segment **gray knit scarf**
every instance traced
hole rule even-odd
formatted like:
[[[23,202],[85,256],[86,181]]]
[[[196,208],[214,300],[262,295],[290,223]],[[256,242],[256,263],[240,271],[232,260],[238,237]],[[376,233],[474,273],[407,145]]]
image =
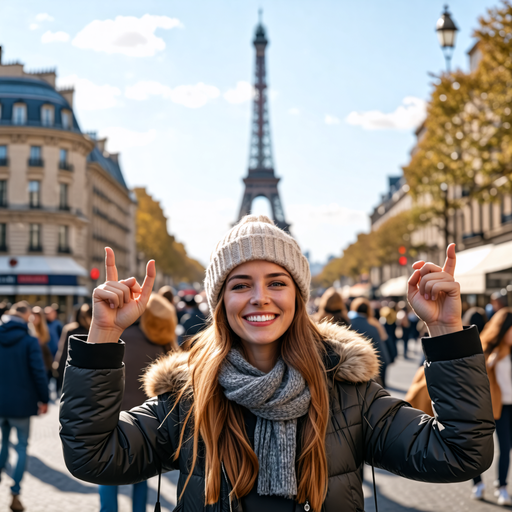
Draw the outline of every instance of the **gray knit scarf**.
[[[254,435],[254,449],[259,461],[258,495],[277,495],[291,498],[297,495],[297,484],[295,467],[296,449],[297,419],[307,413],[311,398],[309,389],[302,375],[295,369],[286,365],[280,357],[273,369],[266,374],[249,364],[238,350],[232,349],[222,367],[219,376],[219,381],[227,398],[245,407],[258,417]]]

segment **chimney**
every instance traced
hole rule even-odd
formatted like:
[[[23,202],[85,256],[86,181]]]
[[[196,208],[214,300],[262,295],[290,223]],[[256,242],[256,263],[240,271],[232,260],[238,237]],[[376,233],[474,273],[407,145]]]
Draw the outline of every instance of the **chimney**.
[[[96,145],[99,150],[102,154],[105,152],[107,139],[105,136],[105,138],[99,139],[96,140]]]

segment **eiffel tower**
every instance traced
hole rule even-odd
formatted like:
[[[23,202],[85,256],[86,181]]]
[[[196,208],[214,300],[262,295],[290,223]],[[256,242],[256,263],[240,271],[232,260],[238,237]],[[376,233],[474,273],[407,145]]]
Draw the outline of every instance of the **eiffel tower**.
[[[252,204],[255,198],[263,196],[270,202],[274,223],[289,233],[290,225],[286,222],[282,205],[277,186],[280,180],[274,173],[268,107],[266,76],[265,53],[268,42],[265,29],[262,23],[260,9],[259,14],[259,24],[257,25],[253,42],[256,52],[255,76],[252,126],[248,175],[244,179],[245,189],[239,215],[239,220],[244,216],[251,213]]]

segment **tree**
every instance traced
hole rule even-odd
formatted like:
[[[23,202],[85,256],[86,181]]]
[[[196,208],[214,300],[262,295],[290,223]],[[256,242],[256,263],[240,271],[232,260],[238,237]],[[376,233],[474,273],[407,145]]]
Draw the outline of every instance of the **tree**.
[[[167,219],[158,201],[154,200],[146,191],[145,188],[134,188],[138,203],[136,217],[136,238],[137,250],[144,253],[146,258],[153,258],[157,263],[157,268],[165,274],[178,281],[186,281],[191,282],[202,281],[204,277],[204,269],[201,264],[187,255],[184,245],[176,241],[174,237],[167,232]]]
[[[497,200],[502,194],[511,192],[512,160],[512,135],[511,131],[512,115],[512,61],[511,56],[512,34],[512,4],[508,1],[503,1],[500,7],[488,10],[487,16],[479,19],[479,28],[474,32],[482,57],[476,69],[470,73],[459,71],[441,76],[435,85],[427,110],[427,117],[416,148],[410,162],[404,169],[404,174],[413,196],[423,211],[424,220],[444,219],[445,236],[449,235],[447,219],[450,214],[471,199],[486,202]]]

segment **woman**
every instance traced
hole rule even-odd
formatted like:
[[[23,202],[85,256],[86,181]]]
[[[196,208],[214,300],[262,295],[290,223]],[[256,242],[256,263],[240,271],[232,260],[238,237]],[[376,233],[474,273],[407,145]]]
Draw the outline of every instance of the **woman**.
[[[46,317],[42,308],[38,306],[32,307],[32,314],[31,321],[35,331],[35,335],[38,339],[41,349],[46,370],[49,376],[52,369],[53,357],[49,346],[50,338],[50,333],[47,324]]]
[[[193,340],[189,351],[169,355],[152,366],[144,378],[145,389],[152,398],[128,412],[120,412],[123,383],[123,344],[118,337],[144,311],[155,277],[155,262],[150,260],[142,288],[131,278],[119,282],[112,249],[106,248],[107,281],[93,291],[93,320],[88,338],[71,338],[60,413],[61,435],[67,467],[77,478],[109,485],[134,483],[173,469],[180,471],[177,510],[193,511],[206,510],[289,511],[363,511],[364,505],[361,471],[363,461],[413,479],[436,482],[464,481],[487,469],[492,462],[494,425],[482,351],[476,329],[461,330],[459,285],[454,282],[455,250],[451,244],[445,268],[419,261],[409,282],[409,300],[419,316],[426,321],[434,338],[423,340],[429,366],[427,370],[431,395],[436,402],[437,419],[427,417],[390,395],[371,379],[379,372],[374,348],[363,337],[340,326],[313,324],[306,311],[310,282],[309,266],[296,242],[264,216],[247,216],[220,241],[212,254],[204,283],[212,316],[210,325]]]
[[[341,296],[333,286],[325,291],[321,298],[318,311],[314,316],[314,320],[318,323],[325,321],[338,325],[348,325],[350,322],[347,315],[347,310],[345,305]]]
[[[511,358],[512,336],[512,308],[503,308],[495,313],[483,329],[481,336],[484,352],[487,362],[487,370],[489,378],[493,412],[496,423],[496,431],[499,443],[498,484],[496,492],[499,505],[506,506],[512,505],[512,501],[507,490],[507,479],[510,462],[510,451],[512,447],[512,363]],[[474,481],[472,497],[476,499],[484,499],[484,485],[479,475]]]

